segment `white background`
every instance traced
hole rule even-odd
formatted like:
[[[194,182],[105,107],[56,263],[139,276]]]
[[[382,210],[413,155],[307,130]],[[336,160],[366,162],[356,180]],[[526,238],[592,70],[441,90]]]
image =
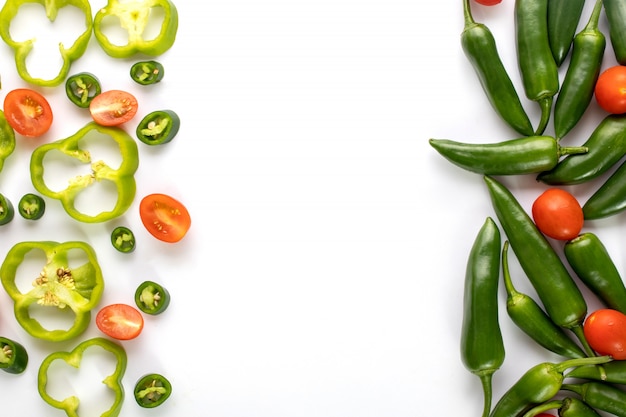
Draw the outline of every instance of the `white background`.
[[[517,137],[492,111],[459,44],[463,26],[462,1],[356,0],[193,1],[176,0],[181,22],[175,46],[159,59],[166,67],[165,79],[152,89],[137,86],[127,76],[134,59],[118,60],[106,56],[93,39],[87,54],[73,65],[72,72],[91,71],[99,77],[105,89],[126,89],[138,95],[140,114],[126,126],[131,134],[143,114],[167,107],[179,112],[182,127],[175,141],[153,149],[141,143],[136,202],[122,218],[103,224],[81,224],[67,217],[56,200],[49,200],[46,216],[35,224],[18,217],[2,229],[1,252],[20,240],[87,240],[99,255],[107,285],[101,304],[131,301],[136,286],[147,278],[163,283],[173,296],[169,310],[161,316],[147,317],[143,334],[135,340],[123,342],[129,357],[124,383],[128,395],[120,416],[307,417],[417,417],[429,415],[480,415],[483,400],[479,380],[464,369],[459,356],[462,290],[468,251],[486,216],[494,216],[482,178],[450,165],[427,144],[430,136],[483,143]],[[0,334],[21,341],[30,352],[30,364],[24,375],[0,375],[3,414],[64,416],[41,400],[35,386],[40,360],[55,350],[70,350],[81,340],[101,335],[94,324],[80,339],[58,344],[34,340],[15,323],[10,297],[0,291]],[[41,143],[70,136],[91,118],[70,105],[61,88],[37,89],[48,96],[56,116],[52,130],[41,139],[18,138],[17,148],[0,175],[0,191],[15,202],[32,187],[28,173],[29,152]],[[142,227],[138,212],[139,198],[153,192],[165,192],[184,202],[193,217],[192,229],[182,242],[171,245],[154,240]],[[507,352],[506,362],[494,378],[494,402],[525,370],[539,361],[560,359],[533,344],[513,326],[502,308],[501,321]],[[496,37],[501,54],[533,120],[538,121],[538,106],[522,97],[513,38],[513,0],[490,8],[472,3],[475,20],[488,24]],[[149,411],[138,407],[131,397],[135,381],[146,372],[160,372],[171,380],[175,392],[163,406]],[[623,270],[622,215],[585,225],[585,230],[596,231]],[[119,254],[110,246],[108,234],[116,224],[127,224],[136,232],[139,248],[132,254]],[[10,49],[0,44],[1,98],[12,89],[26,85],[16,74]],[[545,187],[530,177],[503,179],[526,208]],[[580,145],[604,115],[593,102],[582,122],[563,142]],[[530,293],[513,254],[508,255],[517,288]],[[584,201],[600,180],[571,189]],[[615,64],[609,43],[604,66]],[[581,24],[588,18],[593,2],[587,2]],[[77,387],[84,384],[68,378],[65,385]],[[91,1],[94,13],[106,2]],[[587,293],[591,310],[598,303]],[[602,15],[601,28],[609,35]]]

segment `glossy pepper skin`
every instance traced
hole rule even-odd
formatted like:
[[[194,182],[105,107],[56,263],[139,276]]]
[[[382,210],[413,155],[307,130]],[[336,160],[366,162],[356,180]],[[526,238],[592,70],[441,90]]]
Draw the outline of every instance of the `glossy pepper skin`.
[[[614,360],[612,362],[600,365],[587,365],[576,368],[567,373],[567,378],[576,378],[607,382],[607,383],[626,384],[626,360]]]
[[[472,246],[467,263],[465,276],[463,306],[463,315],[461,337],[461,359],[467,370],[479,377],[483,388],[484,400],[483,416],[488,417],[491,408],[492,396],[492,376],[501,367],[505,357],[505,351],[498,318],[498,290],[500,259],[500,250],[501,238],[499,229],[493,220],[488,217],[480,229]]]
[[[562,328],[556,325],[533,298],[516,290],[512,282],[508,265],[508,252],[509,242],[505,241],[502,253],[502,265],[503,277],[507,295],[506,306],[508,315],[519,328],[541,346],[559,355],[569,358],[581,358],[587,356],[583,350],[574,342]]]
[[[60,351],[52,353],[43,360],[40,366],[38,374],[38,390],[40,395],[44,401],[53,407],[65,411],[68,417],[79,417],[79,412],[80,400],[76,396],[72,396],[59,400],[55,398],[48,393],[48,386],[50,381],[49,372],[52,364],[56,361],[62,361],[75,368],[79,368],[84,354],[87,349],[98,348],[103,349],[113,355],[116,361],[115,370],[101,382],[113,393],[114,398],[113,402],[109,409],[100,415],[100,417],[117,417],[121,410],[125,394],[122,380],[126,370],[127,364],[127,356],[126,352],[122,346],[108,339],[97,337],[91,339],[87,339],[74,348],[71,352]]]
[[[602,0],[596,0],[593,11],[584,29],[575,36],[573,40],[571,59],[554,106],[554,127],[557,140],[561,139],[575,127],[588,107],[593,97],[595,85],[600,73],[606,45],[606,38],[598,28],[598,24],[602,8]]]
[[[555,400],[544,403],[534,407],[523,415],[523,417],[532,417],[539,416],[550,410],[557,409],[559,417],[601,417],[594,409],[576,397],[566,397],[561,400]]]
[[[615,55],[617,62],[622,65],[626,65],[626,3],[621,0],[603,0],[606,18],[608,22],[610,39]]]
[[[143,143],[151,146],[158,145],[162,145],[168,143],[174,139],[178,132],[180,127],[180,119],[177,113],[171,110],[154,111],[148,114],[141,120],[136,129],[137,138]]]
[[[106,6],[97,11],[94,18],[93,27],[95,38],[105,52],[110,56],[116,58],[128,58],[140,54],[153,57],[161,55],[172,47],[175,41],[178,27],[178,15],[177,8],[171,0],[132,0],[128,1],[118,0],[109,0]],[[121,28],[127,31],[128,39],[126,44],[120,45],[109,39],[106,33],[106,21],[119,21]],[[154,9],[160,9],[164,17],[159,33],[153,38],[146,39],[148,26],[150,22],[150,16]]]
[[[555,96],[559,90],[559,84],[558,69],[550,48],[548,30],[548,0],[515,0],[514,11],[515,35],[519,68],[527,98],[538,103],[541,110],[541,118],[535,130],[535,135],[541,135],[547,126],[552,112],[552,104]]]
[[[494,36],[487,26],[473,20],[469,0],[464,0],[464,28],[461,34],[461,42],[462,48],[467,58],[473,67],[484,91],[492,106],[500,117],[512,128],[521,135],[528,136],[532,135],[534,130],[531,122],[521,102],[518,94],[499,56]]]
[[[582,207],[585,220],[592,220],[604,218],[612,216],[626,210],[626,162],[623,162],[596,190],[587,200]]]
[[[575,384],[563,384],[562,389],[577,393],[584,402],[595,409],[607,412],[617,417],[626,417],[626,407],[623,406],[626,404],[626,392],[610,384],[596,381],[591,381]]]
[[[4,166],[5,160],[14,152],[16,145],[15,133],[13,128],[9,124],[6,118],[4,111],[0,110],[0,172]]]
[[[13,374],[20,374],[24,372],[28,364],[28,353],[24,346],[16,341],[4,337],[0,337],[0,370]]]
[[[554,137],[547,136],[530,136],[493,143],[483,143],[479,144],[455,141],[446,139],[429,139],[430,145],[449,161],[465,170],[486,175],[519,175],[544,172],[553,168],[557,165],[561,157],[565,155],[582,154],[588,151],[586,147],[561,147]]]
[[[36,190],[43,195],[61,202],[66,212],[76,220],[87,223],[94,223],[107,221],[120,216],[129,208],[133,201],[136,191],[136,182],[134,176],[139,164],[137,143],[120,127],[103,126],[94,122],[90,122],[73,135],[67,138],[44,144],[36,148],[31,155],[30,170],[32,183]],[[58,151],[70,157],[83,164],[90,164],[92,173],[76,177],[70,180],[68,187],[60,191],[54,191],[46,184],[44,176],[45,168],[44,159],[50,151]],[[117,192],[117,200],[113,208],[96,214],[82,213],[75,205],[76,198],[83,190],[98,181],[108,181],[113,184]],[[112,168],[103,161],[92,161],[89,150],[81,147],[81,141],[95,133],[102,135],[106,138],[113,140],[118,146],[122,161],[117,168]]]
[[[91,311],[100,301],[104,287],[103,275],[93,248],[87,243],[76,241],[61,243],[50,241],[25,241],[14,245],[7,254],[0,268],[0,279],[3,287],[14,302],[14,311],[16,319],[23,329],[33,337],[48,341],[63,341],[75,338],[84,332],[90,324]],[[46,309],[70,309],[74,315],[74,321],[69,329],[48,329],[30,314],[30,307],[36,304]],[[33,288],[26,292],[21,291],[16,280],[20,266],[31,253],[45,255],[45,262],[39,275],[33,282]],[[79,265],[73,265],[74,259],[77,255],[83,263]]]
[[[91,7],[88,0],[7,0],[0,11],[0,37],[15,51],[15,62],[19,76],[28,83],[45,87],[53,87],[61,84],[67,76],[70,70],[72,62],[81,57],[86,50],[93,31],[93,23]],[[50,79],[39,78],[31,75],[28,66],[28,60],[36,39],[18,40],[13,39],[10,32],[11,22],[17,15],[21,6],[32,3],[40,4],[45,8],[46,16],[50,21],[54,22],[61,8],[68,7],[78,10],[83,13],[85,29],[71,45],[59,44],[59,51],[62,61],[62,65],[58,74]]]
[[[550,46],[555,61],[558,67],[563,63],[569,51],[581,17],[585,0],[548,0],[548,10],[547,14],[548,24],[548,34]]]

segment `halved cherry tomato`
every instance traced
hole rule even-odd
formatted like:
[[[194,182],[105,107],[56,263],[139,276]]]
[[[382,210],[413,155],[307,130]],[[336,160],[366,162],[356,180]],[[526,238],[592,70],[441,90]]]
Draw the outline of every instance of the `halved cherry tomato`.
[[[501,3],[502,0],[475,0],[476,2],[476,3],[487,6],[492,6]]]
[[[33,90],[25,88],[11,90],[6,96],[4,100],[4,111],[8,123],[18,134],[29,137],[37,137],[42,135],[48,131],[53,121],[53,114],[49,103],[45,97],[39,93]]]
[[[94,121],[99,124],[105,126],[116,126],[124,123],[132,119],[136,114],[138,110],[138,103],[136,98],[130,93],[120,90],[110,90],[101,93],[93,98],[89,106],[90,113]]]
[[[585,337],[592,349],[601,355],[610,355],[616,360],[622,360],[626,359],[626,315],[617,310],[609,309],[600,309],[591,313],[584,322],[583,329]]]
[[[541,194],[534,202],[532,206],[532,215],[535,223],[541,232],[550,237],[559,240],[570,240],[578,236],[583,226],[584,221],[584,217],[582,209],[576,198],[571,194],[563,189],[555,188],[550,188]]]
[[[600,107],[609,113],[614,114],[621,114],[626,113],[626,66],[621,65],[617,65],[608,68],[599,75],[595,88],[595,98]]]
[[[141,333],[144,326],[144,322],[143,317],[137,309],[127,304],[111,304],[102,308],[96,315],[96,324],[99,330],[106,335],[112,338],[120,340],[127,340],[135,338]]]
[[[180,241],[185,235],[190,228],[191,220],[189,212],[182,203],[170,196],[163,194],[156,193],[145,196],[140,203],[140,217],[146,229],[156,238],[164,242],[173,243]]]

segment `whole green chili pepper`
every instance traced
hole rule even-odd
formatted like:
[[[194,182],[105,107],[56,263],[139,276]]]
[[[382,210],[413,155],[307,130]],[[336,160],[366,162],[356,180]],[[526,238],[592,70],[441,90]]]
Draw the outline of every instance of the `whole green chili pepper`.
[[[583,283],[607,306],[626,314],[626,287],[618,270],[606,248],[597,235],[590,232],[586,232],[571,240],[566,242],[564,246],[564,253],[566,258],[573,270]]]
[[[587,313],[587,307],[585,299],[557,253],[537,227],[528,214],[509,190],[502,184],[490,176],[484,176],[496,214],[510,242],[511,247],[518,257],[521,266],[537,293],[544,306],[549,317],[558,325],[572,331],[581,342],[586,353],[591,357],[595,354],[587,342],[582,329],[582,325]]]
[[[492,376],[501,366],[506,356],[498,319],[498,288],[500,260],[500,248],[501,238],[499,229],[493,220],[488,217],[480,229],[469,254],[465,276],[463,306],[463,316],[461,336],[461,359],[467,370],[479,377],[483,387],[484,401],[483,417],[488,417],[491,409],[492,395]]]
[[[585,0],[548,0],[548,10],[547,14],[548,24],[548,31],[550,47],[557,66],[562,64],[570,49],[584,6]]]
[[[608,22],[610,39],[616,58],[619,64],[626,65],[626,3],[622,0],[603,0],[606,18]]]
[[[590,406],[596,409],[608,412],[618,417],[626,417],[626,393],[622,390],[609,384],[596,381],[590,381],[577,384],[563,384],[562,389],[574,392],[580,395],[582,400]]]
[[[0,370],[14,374],[19,374],[25,371],[28,363],[28,354],[23,345],[13,340],[4,337],[0,337]]]
[[[430,145],[438,151],[441,155],[454,164],[469,171],[489,175],[517,175],[543,172],[554,168],[558,163],[561,156],[586,153],[588,151],[586,147],[561,147],[554,137],[547,136],[532,136],[492,143],[477,144],[460,142],[446,139],[429,139]]]
[[[588,153],[564,158],[553,169],[539,174],[537,180],[552,185],[569,185],[582,183],[598,177],[615,165],[626,153],[626,114],[618,115],[611,114],[603,119],[583,145],[588,148]]]
[[[525,372],[503,395],[495,406],[491,413],[491,417],[509,417],[518,416],[536,406],[552,399],[561,389],[565,378],[564,373],[569,368],[586,365],[606,363],[612,360],[610,356],[593,357],[570,359],[557,363],[546,362],[535,365]]]
[[[582,207],[585,220],[591,220],[609,217],[626,210],[626,162],[623,162],[608,178],[587,200]]]
[[[626,360],[614,360],[612,362],[600,365],[587,365],[576,368],[567,373],[565,377],[572,378],[577,378],[584,379],[607,382],[607,383],[626,384]]]
[[[575,36],[573,42],[571,59],[559,93],[556,99],[554,110],[554,127],[557,140],[562,138],[578,123],[593,97],[595,85],[600,73],[606,44],[606,38],[598,28],[598,23],[602,8],[602,0],[596,0],[593,11],[584,29]],[[567,0],[566,3],[576,3],[576,1]]]
[[[562,327],[556,325],[533,298],[526,294],[518,292],[513,285],[508,266],[508,252],[509,242],[505,241],[502,253],[502,268],[507,297],[506,307],[508,315],[518,327],[540,345],[549,350],[562,356],[570,358],[579,358],[586,357],[585,353],[565,332]]]
[[[548,0],[516,0],[514,8],[515,33],[517,48],[518,63],[526,95],[529,99],[537,102],[541,110],[541,119],[534,133],[538,135],[543,133],[548,123],[552,110],[553,99],[559,89],[558,69],[550,48],[548,30]]]
[[[579,399],[574,397],[566,397],[561,400],[555,400],[544,403],[534,407],[523,415],[523,417],[534,417],[549,410],[558,409],[558,415],[561,417],[601,417],[594,409]]]
[[[464,28],[461,34],[461,42],[462,48],[467,58],[474,68],[483,89],[492,106],[498,114],[507,124],[521,135],[528,136],[533,135],[533,126],[526,112],[521,103],[520,98],[498,53],[494,36],[487,26],[474,20],[471,13],[469,0],[464,0]]]

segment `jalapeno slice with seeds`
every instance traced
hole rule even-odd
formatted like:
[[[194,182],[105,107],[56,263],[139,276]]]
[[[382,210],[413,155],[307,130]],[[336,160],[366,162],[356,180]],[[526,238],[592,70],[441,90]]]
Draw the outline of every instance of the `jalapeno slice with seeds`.
[[[15,211],[13,205],[9,199],[4,196],[5,195],[0,194],[0,225],[4,225],[12,221],[14,217]]]
[[[164,75],[164,68],[162,64],[157,61],[151,60],[146,61],[140,61],[132,65],[130,72],[131,79],[140,85],[151,85],[160,82]]]
[[[18,211],[21,216],[25,219],[30,220],[38,220],[44,215],[45,211],[45,203],[44,199],[40,196],[32,193],[28,193],[22,196],[18,204]]]
[[[180,119],[176,112],[169,110],[162,110],[158,111],[154,111],[145,116],[136,128],[136,135],[140,141],[148,145],[161,145],[169,142],[177,135],[180,125]]]
[[[172,391],[172,387],[170,381],[161,374],[153,373],[145,375],[138,380],[134,389],[134,396],[136,401],[141,407],[148,408],[154,408],[164,403],[169,397]]]
[[[168,308],[170,301],[170,295],[166,288],[159,284],[152,281],[145,281],[137,287],[135,294],[135,301],[138,308],[143,312],[147,314],[154,315],[160,314]]]
[[[28,355],[26,349],[19,343],[5,337],[0,337],[0,369],[8,373],[16,374],[20,374],[26,369],[28,362]]]
[[[111,242],[114,248],[120,252],[125,253],[129,253],[135,251],[136,242],[134,234],[130,229],[124,226],[118,226],[112,231],[111,236]]]
[[[65,88],[67,96],[72,103],[81,108],[88,108],[93,98],[101,93],[101,84],[96,76],[87,72],[82,72],[71,76],[66,80]]]

